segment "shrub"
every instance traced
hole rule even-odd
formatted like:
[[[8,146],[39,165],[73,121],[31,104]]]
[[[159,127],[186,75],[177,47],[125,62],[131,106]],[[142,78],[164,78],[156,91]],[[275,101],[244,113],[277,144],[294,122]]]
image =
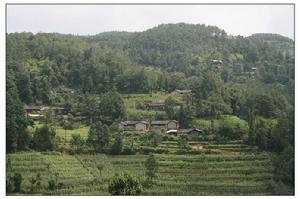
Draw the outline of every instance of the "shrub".
[[[218,130],[217,133],[217,139],[220,140],[230,140],[245,139],[245,138],[247,135],[249,128],[247,122],[238,118],[238,117],[233,116],[231,117],[225,117],[220,121],[220,125]]]
[[[152,153],[159,153],[157,154],[169,153],[169,150],[167,149],[158,148],[148,147],[141,147],[140,149],[140,153],[143,154],[147,154],[145,155]]]
[[[136,150],[132,148],[125,147],[122,153],[122,154],[127,155],[132,155],[136,154]]]
[[[142,187],[140,182],[139,179],[133,177],[126,173],[122,174],[118,174],[113,177],[109,184],[108,189],[109,193],[112,195],[140,195],[142,191]]]
[[[147,179],[147,184],[151,186],[153,183],[154,178],[156,177],[156,173],[158,169],[158,164],[153,154],[149,154],[151,155],[146,159],[145,163]]]
[[[122,153],[123,149],[123,143],[122,138],[120,134],[119,133],[116,137],[114,142],[111,148],[111,153],[115,155],[118,155]]]
[[[277,181],[277,182],[273,180],[271,180],[267,185],[267,191],[271,193],[273,195],[288,195],[290,194],[289,191],[288,187],[281,181]]]
[[[51,191],[55,190],[56,186],[55,180],[51,179],[53,180],[49,180],[48,183],[48,190],[52,190]]]
[[[70,143],[71,143],[72,151],[75,153],[81,153],[83,151],[85,143],[85,140],[78,134],[72,134],[72,137]]]
[[[33,136],[32,143],[32,148],[41,151],[51,151],[56,149],[57,148],[57,144],[55,138],[56,133],[54,129],[46,125],[44,127],[38,128]]]
[[[21,174],[19,173],[15,173],[14,177],[13,175],[14,188],[14,192],[20,192],[21,190],[21,184],[23,179]]]

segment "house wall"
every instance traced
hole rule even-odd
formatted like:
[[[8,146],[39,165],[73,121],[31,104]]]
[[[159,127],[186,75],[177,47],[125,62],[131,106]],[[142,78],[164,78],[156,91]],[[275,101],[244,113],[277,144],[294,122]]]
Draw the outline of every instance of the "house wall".
[[[120,129],[124,129],[124,125],[122,124],[118,124],[118,128]]]
[[[124,130],[135,130],[135,126],[133,125],[128,125],[124,127]]]
[[[202,150],[203,148],[203,146],[201,145],[194,145],[193,144],[192,149],[197,150]]]
[[[154,129],[167,129],[167,126],[165,125],[151,125],[151,128]]]
[[[135,130],[139,131],[142,130],[146,130],[146,124],[141,123],[137,123],[135,126]]]
[[[167,127],[169,128],[167,129],[177,129],[178,128],[178,124],[174,122],[169,122]]]

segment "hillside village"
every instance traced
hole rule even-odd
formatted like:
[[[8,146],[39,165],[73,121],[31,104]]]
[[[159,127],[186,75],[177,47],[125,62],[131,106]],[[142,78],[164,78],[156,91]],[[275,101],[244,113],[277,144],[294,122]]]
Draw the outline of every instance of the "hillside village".
[[[179,23],[177,24],[163,24],[141,32],[109,32],[86,36],[68,35],[53,33],[29,33],[7,33],[6,84],[6,195],[214,195],[293,195],[295,190],[294,183],[294,60],[294,40],[275,34],[256,34],[246,37],[229,35],[223,30],[215,26]],[[119,181],[125,186],[133,185],[133,189],[117,190]]]

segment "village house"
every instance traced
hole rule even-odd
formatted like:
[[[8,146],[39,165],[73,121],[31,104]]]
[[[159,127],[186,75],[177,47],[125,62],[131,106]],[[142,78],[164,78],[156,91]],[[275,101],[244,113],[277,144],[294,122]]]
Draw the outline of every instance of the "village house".
[[[48,91],[51,93],[57,93],[66,94],[70,93],[73,94],[74,92],[74,90],[69,88],[63,87],[60,87],[56,88],[52,88]]]
[[[211,60],[212,64],[218,65],[219,64],[223,64],[223,61],[222,60],[218,60],[214,59],[215,60]]]
[[[30,117],[37,118],[42,116],[41,111],[41,107],[39,106],[29,106],[25,105],[24,109],[26,113],[26,115]]]
[[[174,93],[175,96],[180,97],[183,99],[187,99],[188,98],[192,95],[192,91],[190,90],[175,90]]]
[[[198,151],[202,150],[204,147],[202,144],[196,143],[192,143],[194,144],[190,144],[192,149]]]
[[[60,107],[48,106],[43,106],[45,107],[41,107],[41,112],[42,114],[47,111],[49,111],[49,110],[54,112],[55,115],[61,115],[65,113],[65,108]]]
[[[148,130],[150,125],[149,126],[149,122],[143,121],[124,121],[119,123],[119,129],[124,130],[130,131],[134,130],[139,131],[146,131]]]
[[[154,102],[156,103],[151,103],[147,104],[147,108],[150,110],[164,111],[165,109],[165,103],[159,102]]]
[[[34,118],[41,117],[43,116],[46,111],[51,110],[57,115],[61,115],[65,113],[65,109],[60,107],[46,106],[43,107],[39,106],[29,106],[25,105],[24,109],[27,115]]]
[[[176,129],[170,129],[172,130],[168,130],[166,133],[170,135],[178,136],[179,135],[179,131]]]
[[[179,124],[178,121],[174,120],[164,120],[160,121],[151,121],[151,125],[150,128],[153,129],[162,129],[160,130],[165,129],[163,130],[177,129],[179,128]]]
[[[191,137],[198,137],[202,135],[203,135],[204,132],[202,131],[204,130],[193,128],[189,129],[180,129],[178,133],[181,134],[185,134]]]
[[[198,137],[202,135],[204,133],[203,130],[198,129],[194,128],[190,128],[192,129],[181,129],[177,130],[177,129],[175,130],[171,129],[173,130],[169,130],[168,129],[167,134],[177,136],[183,135],[187,135],[191,137]]]

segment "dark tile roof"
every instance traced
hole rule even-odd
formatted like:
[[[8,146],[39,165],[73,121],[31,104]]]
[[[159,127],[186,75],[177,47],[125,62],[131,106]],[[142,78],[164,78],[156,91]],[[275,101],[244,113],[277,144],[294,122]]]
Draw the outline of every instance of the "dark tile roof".
[[[165,125],[171,122],[179,123],[177,122],[179,121],[173,120],[163,120],[159,121],[151,121],[151,124],[154,125],[160,125],[165,124]]]
[[[124,121],[120,122],[121,124],[126,125],[134,125],[138,123],[142,123],[147,125],[148,123],[149,125],[149,122],[143,121]]]
[[[157,102],[153,103],[149,103],[148,106],[165,106],[165,103],[160,102]]]
[[[180,131],[178,132],[183,133],[190,133],[194,131],[200,132],[204,132],[202,131],[204,130],[193,128],[189,129],[180,129]]]
[[[39,106],[29,106],[25,105],[24,108],[26,110],[41,110],[41,107]]]
[[[191,93],[191,90],[176,90],[176,92],[181,93]]]

